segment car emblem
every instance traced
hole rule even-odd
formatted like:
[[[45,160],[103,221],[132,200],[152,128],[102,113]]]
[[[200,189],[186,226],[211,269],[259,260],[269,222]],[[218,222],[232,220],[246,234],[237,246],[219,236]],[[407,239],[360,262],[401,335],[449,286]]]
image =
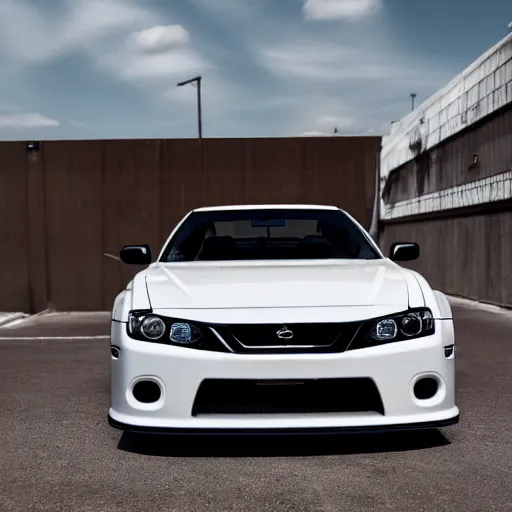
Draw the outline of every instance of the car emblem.
[[[292,331],[290,330],[284,325],[281,329],[277,331],[277,337],[282,340],[287,340],[287,341],[292,339],[294,335]]]

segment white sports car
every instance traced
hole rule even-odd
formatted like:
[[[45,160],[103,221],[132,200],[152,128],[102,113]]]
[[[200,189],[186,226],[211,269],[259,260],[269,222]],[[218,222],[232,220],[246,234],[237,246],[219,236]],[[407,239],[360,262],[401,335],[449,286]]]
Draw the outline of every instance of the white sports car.
[[[459,413],[454,394],[454,329],[450,306],[444,294],[433,290],[422,276],[395,263],[419,257],[417,243],[394,243],[388,260],[361,226],[350,215],[336,207],[293,205],[201,208],[188,213],[171,234],[154,263],[148,245],[123,247],[120,258],[126,263],[147,265],[114,300],[111,330],[111,390],[110,425],[118,429],[146,433],[240,433],[245,434],[351,432],[444,427],[458,422]]]

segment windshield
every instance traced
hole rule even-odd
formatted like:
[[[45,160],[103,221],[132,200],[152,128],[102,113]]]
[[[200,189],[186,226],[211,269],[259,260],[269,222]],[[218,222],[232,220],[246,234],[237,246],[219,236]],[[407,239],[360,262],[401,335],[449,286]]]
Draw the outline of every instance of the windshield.
[[[225,210],[194,212],[184,221],[166,247],[160,261],[165,262],[219,261],[234,260],[271,260],[350,259],[377,259],[381,257],[371,244],[358,226],[345,214],[339,210],[273,209],[259,210]]]

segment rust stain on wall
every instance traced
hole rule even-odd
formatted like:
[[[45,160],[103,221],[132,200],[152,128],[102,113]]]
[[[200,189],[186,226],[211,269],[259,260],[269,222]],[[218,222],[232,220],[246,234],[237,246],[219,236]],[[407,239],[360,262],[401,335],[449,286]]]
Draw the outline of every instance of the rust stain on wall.
[[[427,152],[422,153],[414,160],[391,172],[384,191],[383,198],[387,204],[391,204],[434,192],[465,184],[505,172],[512,169],[512,105],[486,118],[466,131],[444,142]]]

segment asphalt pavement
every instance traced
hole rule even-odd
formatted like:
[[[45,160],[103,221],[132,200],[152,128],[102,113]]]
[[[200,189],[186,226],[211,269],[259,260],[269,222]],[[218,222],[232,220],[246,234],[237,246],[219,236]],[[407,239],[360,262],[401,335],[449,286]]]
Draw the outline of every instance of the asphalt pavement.
[[[389,435],[285,438],[137,438],[114,430],[106,423],[109,403],[109,333],[108,314],[54,315],[36,318],[13,328],[0,330],[0,511],[104,511],[179,512],[191,511],[274,512],[449,511],[477,512],[512,511],[512,315],[455,303],[454,307],[457,342],[457,401],[461,411],[461,422],[456,426],[438,431]]]

